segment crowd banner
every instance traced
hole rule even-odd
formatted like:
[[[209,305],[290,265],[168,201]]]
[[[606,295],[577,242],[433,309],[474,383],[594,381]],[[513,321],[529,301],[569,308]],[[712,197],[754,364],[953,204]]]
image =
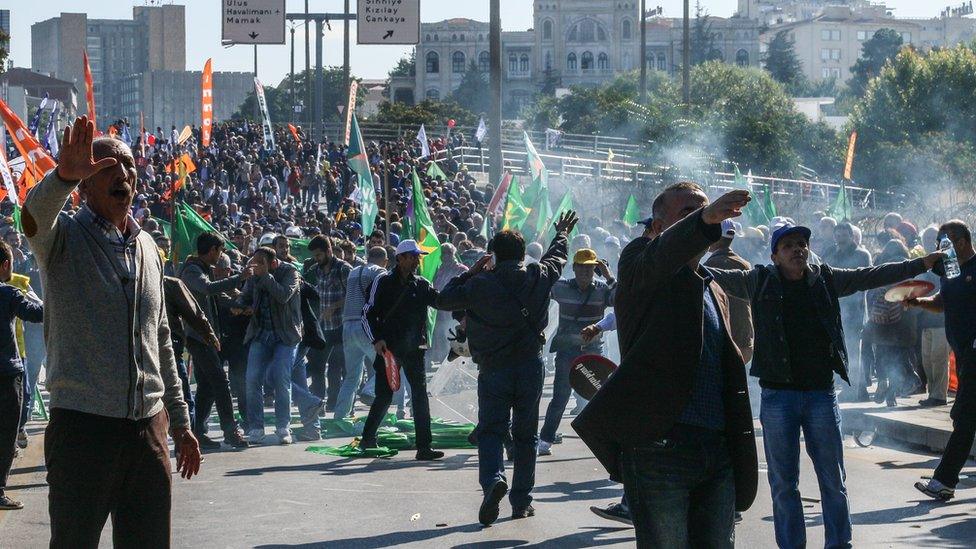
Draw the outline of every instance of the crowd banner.
[[[476,140],[480,145],[483,141],[488,132],[484,118],[485,117],[481,117],[475,135]]]
[[[424,124],[422,124],[418,132],[417,139],[421,144],[421,150],[422,150],[420,158],[426,158],[430,156],[430,150],[427,136]]]
[[[179,135],[177,141],[177,145],[181,145],[192,136],[192,129],[190,125],[186,125],[182,130]]]
[[[33,176],[37,180],[41,179],[45,174],[56,167],[56,163],[32,134],[23,122],[9,107],[4,101],[0,99],[0,116],[3,120],[4,125],[18,151],[27,160],[27,167],[24,171],[34,170]]]
[[[301,147],[301,140],[298,134],[297,129],[293,124],[289,123],[287,125],[289,130],[297,144]]]
[[[256,76],[254,80],[257,100],[261,111],[264,142],[264,146],[265,150],[270,151],[275,148],[274,137],[263,86]]]
[[[60,102],[55,101],[48,123],[43,142],[46,147],[52,156],[53,157],[57,157],[59,153],[59,141],[58,143],[59,131],[57,123],[60,107]]]
[[[16,205],[18,205],[16,188],[10,171],[7,162],[6,156],[2,146],[0,149],[0,176],[3,180],[3,186],[2,190],[11,201]],[[2,200],[3,196],[0,196],[0,200]]]
[[[857,132],[853,131],[850,137],[849,142],[844,173],[844,179],[850,181],[852,178],[852,172],[857,136]]]
[[[363,233],[367,238],[372,232],[378,210],[375,187],[365,148],[357,120],[353,116],[352,121],[352,139],[349,145],[347,156],[348,160],[348,165],[357,176],[357,189],[361,213],[361,221]]]
[[[47,105],[49,100],[48,93],[45,93],[45,97],[43,98],[30,121],[29,126],[29,130],[31,134],[37,136],[37,130],[40,123],[41,116],[43,111]]]
[[[356,105],[356,99],[358,91],[358,81],[354,80],[350,84],[348,103],[346,110],[346,121],[344,142],[348,147],[350,144],[350,135],[352,122]]]
[[[88,117],[92,122],[96,124],[96,135],[98,134],[97,127],[93,79],[86,50],[83,51],[84,71],[84,75],[86,87],[86,97],[88,113]]]
[[[213,122],[213,97],[212,74],[212,59],[208,58],[203,69],[201,95],[202,100],[201,107],[202,118],[201,125],[201,141],[200,145],[204,148],[209,147]]]

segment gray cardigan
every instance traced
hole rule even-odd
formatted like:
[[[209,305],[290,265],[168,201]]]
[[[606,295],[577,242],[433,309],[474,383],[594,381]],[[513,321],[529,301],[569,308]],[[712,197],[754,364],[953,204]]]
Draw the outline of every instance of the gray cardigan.
[[[26,236],[39,264],[45,295],[44,333],[47,350],[47,375],[51,407],[67,409],[103,416],[136,420],[153,416],[166,408],[172,428],[189,427],[189,417],[175,363],[164,300],[163,269],[158,250],[151,236],[143,231],[136,239],[136,280],[126,282],[111,245],[86,211],[73,215],[60,211],[75,185],[60,180],[53,169],[27,196],[23,210],[36,222],[36,231]],[[134,284],[134,290],[125,291],[128,284]]]

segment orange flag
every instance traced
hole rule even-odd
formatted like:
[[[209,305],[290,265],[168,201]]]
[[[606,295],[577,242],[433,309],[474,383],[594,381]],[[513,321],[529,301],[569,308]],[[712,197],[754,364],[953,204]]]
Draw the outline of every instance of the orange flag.
[[[89,119],[96,123],[96,134],[97,132],[97,124],[94,93],[94,85],[86,49],[83,51],[84,63],[84,73],[86,88],[86,95],[88,114]]]
[[[202,81],[202,111],[201,134],[201,147],[208,147],[210,143],[213,120],[212,72],[212,60],[208,59],[203,70]]]
[[[0,100],[0,116],[16,148],[25,159],[25,171],[32,171],[33,181],[39,180],[49,171],[56,168],[56,162],[39,143],[23,122],[9,107],[6,103]]]
[[[301,146],[301,140],[299,137],[296,127],[290,123],[287,124],[287,125],[293,137],[299,146],[300,144]]]

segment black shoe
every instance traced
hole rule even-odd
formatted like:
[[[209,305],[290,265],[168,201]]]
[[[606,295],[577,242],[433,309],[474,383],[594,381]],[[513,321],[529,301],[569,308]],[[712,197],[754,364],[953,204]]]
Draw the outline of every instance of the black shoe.
[[[206,435],[197,435],[199,446],[201,450],[211,450],[220,448],[220,443],[210,438]]]
[[[363,394],[359,396],[359,400],[366,406],[370,406],[374,403],[375,397],[371,395]]]
[[[532,517],[536,514],[534,508],[531,504],[523,508],[517,509],[513,509],[512,518],[514,520]]]
[[[504,497],[508,490],[508,486],[505,480],[500,479],[494,482],[485,495],[479,511],[479,522],[485,526],[489,526],[498,518],[499,510],[499,503]]]
[[[555,434],[551,443],[552,444],[556,445],[557,444],[562,444],[563,440],[563,433],[559,432],[555,433]]]
[[[445,456],[444,452],[430,449],[421,449],[416,452],[415,460],[420,461],[432,461],[437,460]]]
[[[359,444],[359,448],[364,449],[370,449],[377,448],[377,441],[374,439],[362,439]]]
[[[472,432],[467,436],[467,440],[470,445],[475,447],[478,445],[478,441],[477,430],[472,430]]]
[[[236,431],[232,433],[225,435],[224,442],[233,448],[239,449],[244,448],[249,448],[250,446],[249,442],[244,439],[242,433]]]
[[[589,507],[591,511],[602,518],[633,526],[633,522],[629,511],[625,506],[620,503],[612,503],[605,508],[594,506]]]
[[[5,495],[0,495],[0,510],[16,510],[23,509],[24,505],[20,502],[12,499]],[[496,512],[497,515],[497,509]]]
[[[927,398],[919,402],[919,405],[923,407],[928,407],[943,406],[947,404],[946,400],[930,398]]]

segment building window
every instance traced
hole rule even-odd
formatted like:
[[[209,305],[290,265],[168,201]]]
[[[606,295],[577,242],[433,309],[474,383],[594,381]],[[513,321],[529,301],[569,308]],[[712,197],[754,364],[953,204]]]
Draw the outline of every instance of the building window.
[[[529,73],[529,65],[530,61],[529,58],[529,54],[523,53],[520,57],[519,68],[520,72],[525,73]]]
[[[908,44],[912,42],[912,34],[909,32],[902,32],[901,35],[903,42],[903,43]]]
[[[465,70],[465,54],[460,51],[455,51],[452,56],[452,73],[463,73]]]
[[[833,30],[823,29],[821,32],[821,37],[823,41],[841,41],[841,30]]]
[[[430,51],[426,56],[426,73],[439,73],[439,56],[436,52]]]
[[[826,68],[822,68],[822,78],[827,79],[833,78],[836,79],[840,78],[840,68],[830,68],[824,67]]]
[[[436,34],[434,34],[434,40],[435,42],[439,41],[439,36]]]
[[[609,59],[607,53],[600,53],[598,56],[598,69],[605,70],[609,69]]]
[[[430,34],[427,34],[425,38],[425,40],[429,42],[432,38]]]
[[[490,57],[489,52],[483,51],[479,54],[478,63],[478,67],[481,72],[490,72]]]
[[[553,25],[551,20],[545,20],[543,23],[543,40],[552,40],[553,29]]]
[[[595,22],[586,20],[580,23],[580,40],[583,42],[593,42],[595,39],[595,33],[596,27]]]
[[[868,33],[867,31],[859,30],[861,31],[857,31],[857,40],[860,41],[864,41],[868,39]]]
[[[668,69],[666,57],[664,53],[657,53],[657,71],[667,71]]]
[[[465,41],[465,37],[463,33],[461,33],[459,38],[461,42]]]
[[[433,101],[440,101],[440,94],[439,90],[435,89],[429,89],[426,93],[426,99]]]
[[[549,72],[552,68],[552,59],[551,52],[547,51],[545,55],[545,70]]]
[[[736,54],[736,64],[742,67],[749,66],[749,54],[745,49],[740,49]]]
[[[622,24],[622,39],[627,40],[632,39],[632,24],[629,19],[625,19]]]
[[[577,57],[575,53],[570,53],[567,58],[567,70],[574,72],[577,70]]]
[[[631,56],[629,52],[624,52],[622,56],[622,69],[626,71],[632,70],[632,61]]]
[[[824,61],[831,61],[829,60],[838,61],[841,59],[841,49],[835,49],[821,48],[821,60]]]
[[[514,73],[518,72],[518,56],[514,53],[510,53],[509,58],[509,72]]]
[[[581,59],[581,69],[584,71],[592,70],[594,68],[593,64],[594,60],[592,52],[587,51],[582,54]]]

